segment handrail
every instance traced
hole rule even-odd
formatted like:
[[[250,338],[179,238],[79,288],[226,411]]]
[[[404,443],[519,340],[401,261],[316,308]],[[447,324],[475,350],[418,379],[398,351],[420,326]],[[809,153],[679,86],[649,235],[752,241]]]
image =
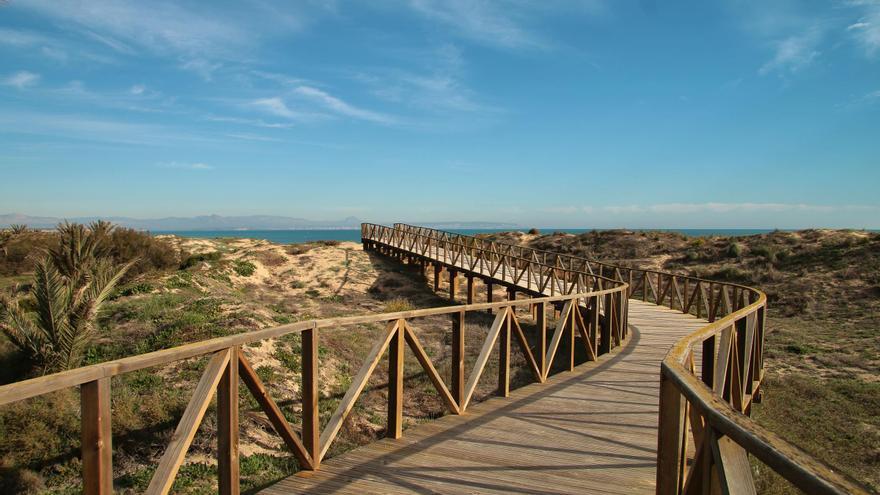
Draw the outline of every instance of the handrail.
[[[318,469],[386,349],[389,356],[387,436],[397,438],[401,437],[404,349],[408,345],[439,394],[448,413],[461,414],[469,408],[481,376],[492,353],[499,352],[498,396],[509,395],[511,342],[520,344],[537,383],[547,381],[562,338],[580,333],[588,360],[596,360],[624,336],[627,283],[572,270],[534,265],[523,267],[519,258],[502,256],[495,260],[484,251],[484,259],[501,278],[528,282],[527,287],[555,292],[548,296],[386,313],[303,321],[266,329],[203,341],[102,363],[0,386],[0,406],[77,386],[81,391],[83,492],[89,494],[109,494],[113,491],[111,377],[139,370],[199,357],[209,358],[202,375],[151,480],[146,493],[157,494],[169,492],[195,434],[216,392],[217,396],[218,484],[220,493],[238,493],[239,382],[245,384],[272,425],[304,470]],[[320,429],[318,402],[318,338],[323,329],[382,323],[384,328],[326,426]],[[297,333],[301,336],[302,427],[300,435],[291,426],[240,348],[250,343]],[[451,317],[452,344],[450,381],[441,377],[412,327],[414,319],[446,315]],[[466,313],[490,310],[495,316],[469,376],[464,375]],[[516,308],[532,308],[539,335],[535,353],[526,339]],[[559,313],[550,343],[546,339],[547,322],[553,315],[552,306]],[[380,236],[397,235],[391,228],[374,229]],[[575,350],[572,345],[567,361],[573,370]],[[467,259],[460,251],[458,261]]]
[[[641,294],[642,299],[708,319],[710,323],[678,341],[670,350],[661,364],[661,385],[657,467],[657,493],[697,493],[717,480],[725,490],[755,492],[746,453],[753,455],[794,485],[808,493],[836,494],[849,493],[867,493],[867,490],[756,423],[748,417],[752,402],[760,398],[760,386],[763,375],[763,345],[767,297],[760,290],[746,286],[654,270],[620,266],[605,262],[569,255],[562,255],[513,244],[482,240],[473,236],[396,223],[394,229],[463,245],[504,246],[509,250],[517,249],[521,257],[536,258],[550,254],[557,260],[566,259],[570,266],[576,261],[598,266],[600,275],[607,269],[612,271],[617,279],[629,283],[629,298]],[[698,379],[696,359],[700,353],[701,371]]]

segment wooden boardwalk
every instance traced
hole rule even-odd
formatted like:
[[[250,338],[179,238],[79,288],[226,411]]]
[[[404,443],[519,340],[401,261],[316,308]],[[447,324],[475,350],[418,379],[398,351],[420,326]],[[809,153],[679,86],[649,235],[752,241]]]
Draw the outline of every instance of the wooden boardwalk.
[[[543,385],[533,384],[514,390],[508,398],[493,398],[473,406],[462,416],[451,415],[408,429],[402,439],[378,441],[325,461],[317,472],[302,472],[261,491],[266,494],[309,493],[606,493],[610,494],[653,493],[655,489],[659,376],[661,359],[676,340],[706,324],[705,320],[649,303],[630,300],[630,336],[626,343],[599,361],[580,365],[575,371],[556,374]]]

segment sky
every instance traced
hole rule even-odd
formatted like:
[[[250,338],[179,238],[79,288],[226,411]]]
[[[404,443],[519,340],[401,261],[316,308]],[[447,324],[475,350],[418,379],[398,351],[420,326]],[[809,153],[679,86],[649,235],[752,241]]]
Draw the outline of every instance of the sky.
[[[841,227],[880,229],[880,0],[790,1],[463,0],[275,1],[8,0],[0,3],[0,213],[57,216],[115,215],[148,218],[169,216],[273,214],[328,220],[353,216],[373,222],[490,221],[544,227],[712,228],[717,227],[772,228]]]

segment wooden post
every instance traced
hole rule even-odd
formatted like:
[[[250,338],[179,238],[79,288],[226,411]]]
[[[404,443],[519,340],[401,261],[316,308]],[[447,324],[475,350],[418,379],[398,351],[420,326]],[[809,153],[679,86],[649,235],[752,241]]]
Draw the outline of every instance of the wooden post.
[[[499,377],[498,389],[497,394],[502,397],[509,397],[509,391],[510,340],[510,328],[511,324],[510,320],[511,316],[508,312],[505,318],[505,321],[501,328],[499,339],[499,350],[500,350],[498,367]],[[501,311],[512,311],[511,306]]]
[[[572,299],[569,313],[567,317],[569,321],[568,322],[569,341],[570,351],[569,371],[574,371],[575,365],[575,348],[576,326],[577,322],[575,312],[579,311],[576,300]]]
[[[486,282],[487,292],[487,302],[492,304],[493,300],[493,284],[490,280]],[[487,311],[490,315],[492,313],[492,309],[487,309]]]
[[[702,342],[702,355],[701,359],[702,363],[702,381],[709,387],[714,389],[714,374],[716,351],[716,337],[713,335]]]
[[[458,279],[458,274],[456,270],[449,270],[449,297],[450,301],[455,301],[457,291]]]
[[[657,471],[656,494],[672,494],[679,493],[680,483],[680,466],[682,438],[682,424],[684,416],[680,392],[672,381],[667,378],[665,372],[661,372],[659,405],[660,410],[657,458]]]
[[[589,313],[590,321],[589,323],[590,327],[590,336],[593,347],[596,351],[597,355],[599,354],[598,343],[598,338],[600,326],[599,303],[599,296],[594,296],[590,298],[590,309]]]
[[[302,443],[312,459],[313,469],[318,469],[321,459],[320,433],[319,427],[318,390],[317,380],[318,374],[318,329],[308,329],[301,332],[302,344],[302,415],[303,419],[302,434]]]
[[[239,485],[239,376],[239,347],[233,347],[230,354],[230,361],[218,385],[217,405],[218,423],[218,492],[223,495],[236,495],[240,494]]]
[[[537,346],[538,344],[538,353],[536,356],[536,361],[542,377],[545,377],[547,373],[546,352],[547,341],[546,340],[546,302],[535,304],[536,309],[536,313],[538,337]]]
[[[434,292],[438,292],[440,289],[440,278],[442,270],[442,266],[438,263],[434,263]]]
[[[473,304],[475,296],[474,277],[473,275],[467,275],[467,293],[466,298],[467,304]]]
[[[111,399],[110,391],[111,379],[107,377],[81,384],[81,442],[83,470],[83,492],[88,495],[113,493],[112,460]]]
[[[452,329],[453,333],[452,338],[452,350],[451,377],[452,395],[460,409],[463,403],[465,388],[465,364],[464,360],[465,354],[465,311],[452,314],[452,320],[453,324]]]
[[[609,353],[612,347],[611,341],[612,337],[612,330],[611,325],[612,321],[611,308],[611,295],[607,293],[604,299],[604,308],[603,306],[604,314],[601,323],[601,336],[600,341],[599,354]]]
[[[397,439],[401,437],[403,424],[402,411],[404,370],[405,322],[401,319],[389,345],[389,370],[388,393],[388,417],[386,437]]]

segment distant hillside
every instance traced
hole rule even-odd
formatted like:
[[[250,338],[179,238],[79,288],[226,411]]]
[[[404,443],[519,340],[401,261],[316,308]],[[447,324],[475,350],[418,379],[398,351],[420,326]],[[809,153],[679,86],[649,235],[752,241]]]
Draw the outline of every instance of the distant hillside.
[[[121,226],[144,230],[286,230],[309,229],[344,229],[359,228],[361,220],[352,216],[338,221],[316,221],[293,217],[263,215],[241,216],[230,216],[209,215],[192,217],[170,217],[155,219],[139,219],[127,217],[71,217],[66,219],[73,222],[87,223],[101,218]],[[17,213],[0,215],[0,227],[6,227],[12,224],[24,224],[32,228],[52,228],[66,218],[54,217],[34,217]]]

